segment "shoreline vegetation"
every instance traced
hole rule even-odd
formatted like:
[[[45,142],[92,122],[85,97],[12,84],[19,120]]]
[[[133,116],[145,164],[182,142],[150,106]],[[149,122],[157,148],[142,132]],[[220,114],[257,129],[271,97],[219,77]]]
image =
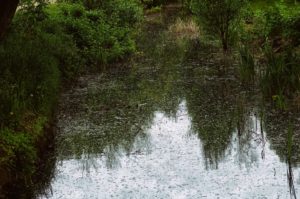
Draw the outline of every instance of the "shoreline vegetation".
[[[41,155],[44,151],[51,150],[55,131],[51,128],[58,97],[61,89],[75,80],[82,74],[88,71],[101,71],[113,64],[129,58],[136,50],[135,40],[143,20],[143,15],[154,16],[164,11],[164,4],[171,3],[181,4],[180,12],[183,17],[177,20],[175,24],[169,28],[169,32],[180,37],[187,37],[198,42],[216,41],[220,51],[224,50],[224,56],[237,57],[239,64],[235,69],[243,85],[254,85],[260,88],[263,96],[279,109],[286,110],[289,102],[299,105],[300,77],[299,59],[300,55],[300,4],[296,1],[289,2],[273,1],[266,3],[258,1],[232,0],[228,1],[220,0],[205,0],[201,1],[191,0],[174,1],[158,0],[114,0],[100,1],[78,0],[62,0],[49,4],[43,0],[23,0],[11,23],[0,40],[0,166],[0,198],[6,194],[4,190],[10,181],[15,180],[22,182],[25,187],[34,185],[34,175],[40,164]],[[218,17],[215,12],[224,13],[231,13],[227,20]],[[214,6],[213,14],[210,6]]]
[[[16,181],[29,187],[34,184],[34,175],[39,166],[41,154],[46,152],[53,141],[54,131],[51,126],[58,96],[63,85],[73,82],[79,75],[88,71],[100,71],[111,64],[125,59],[136,50],[134,38],[142,19],[142,7],[136,0],[112,0],[103,2],[77,1],[59,1],[49,4],[41,0],[36,1],[22,1],[9,27],[0,43],[0,61],[1,65],[0,84],[0,165],[1,177],[0,190],[0,197],[5,197],[5,189],[10,189],[9,182]]]

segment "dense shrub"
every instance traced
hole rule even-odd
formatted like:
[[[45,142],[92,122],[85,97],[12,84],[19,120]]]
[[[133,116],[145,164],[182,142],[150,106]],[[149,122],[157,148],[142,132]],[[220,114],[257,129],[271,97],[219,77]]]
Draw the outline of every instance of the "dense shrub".
[[[289,7],[288,8],[286,4],[278,3],[274,5],[262,10],[255,10],[253,16],[253,23],[255,24],[253,32],[256,38],[263,38],[267,42],[274,42],[275,46],[279,41],[278,39],[283,39],[291,45],[295,46],[299,45],[300,27],[300,9],[296,6]]]
[[[265,93],[269,95],[281,95],[287,97],[292,97],[300,88],[300,70],[299,66],[300,62],[299,57],[299,51],[298,51],[300,31],[299,27],[300,17],[299,9],[287,8],[285,4],[275,4],[275,6],[271,7],[260,13],[257,18],[264,23],[260,23],[264,28],[260,35],[265,39],[262,47],[264,54],[265,66],[266,68],[262,78],[262,86]],[[256,28],[260,30],[260,26]]]
[[[14,169],[13,165],[17,164],[19,158],[18,154],[23,154],[31,163],[35,158],[36,150],[34,146],[41,133],[51,113],[57,98],[61,81],[73,79],[79,73],[87,68],[100,67],[104,64],[122,59],[135,50],[135,44],[133,39],[135,28],[142,16],[140,6],[133,0],[126,1],[122,0],[98,1],[90,1],[89,8],[86,1],[78,1],[71,3],[65,2],[46,5],[43,0],[24,0],[21,5],[5,38],[0,43],[0,151],[0,167],[8,167]]]
[[[242,9],[246,4],[247,0],[200,0],[202,1],[196,0],[191,1],[191,7],[192,11],[198,18],[204,30],[208,32],[208,34],[216,36],[221,42],[223,50],[227,51],[234,40],[238,27]]]
[[[260,9],[256,8],[252,10],[248,10],[244,15],[246,31],[243,33],[242,43],[246,43],[249,47],[257,50],[250,54],[245,52],[241,52],[241,58],[244,64],[240,67],[244,73],[240,74],[242,76],[249,73],[253,77],[256,71],[260,71],[261,84],[262,90],[265,96],[269,97],[272,96],[275,101],[284,101],[281,99],[293,97],[300,90],[300,70],[299,66],[300,62],[299,58],[300,54],[299,52],[300,24],[300,11],[299,7],[278,2]],[[254,66],[254,57],[257,57],[259,64]],[[252,69],[258,66],[261,66],[256,70]],[[246,70],[251,69],[251,72]]]
[[[132,28],[141,20],[141,11],[138,6],[132,1],[125,1],[115,0],[106,2],[105,9],[101,7],[88,10],[82,4],[72,4],[62,3],[51,7],[48,11],[51,16],[65,29],[66,33],[72,36],[80,52],[82,58],[83,58],[87,65],[97,65],[109,62],[119,58],[123,58],[128,54],[134,51],[134,42],[132,38]]]

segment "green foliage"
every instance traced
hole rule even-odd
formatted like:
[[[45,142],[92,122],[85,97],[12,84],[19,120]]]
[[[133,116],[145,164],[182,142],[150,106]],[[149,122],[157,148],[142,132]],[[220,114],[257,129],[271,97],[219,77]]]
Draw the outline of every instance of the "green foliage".
[[[254,63],[253,60],[254,53],[259,53],[260,60],[259,60],[261,68],[259,69],[262,74],[261,77],[261,85],[263,92],[266,96],[271,96],[277,107],[281,109],[285,109],[285,99],[292,97],[300,88],[300,83],[299,52],[298,48],[300,43],[299,41],[300,31],[300,10],[298,6],[290,6],[287,4],[274,1],[272,4],[261,6],[251,6],[253,10],[250,9],[243,14],[245,30],[247,30],[243,33],[242,42],[253,47],[254,48],[261,49],[261,51],[255,51],[248,57],[246,52],[241,52],[241,56],[245,63],[249,63],[252,69]],[[243,72],[247,71],[245,67],[241,67]]]
[[[181,3],[182,1],[182,5],[185,10],[190,11],[191,11],[191,4],[192,0],[182,0]]]
[[[71,3],[56,3],[47,5],[44,0],[23,0],[5,39],[0,42],[0,65],[1,69],[0,78],[0,167],[10,167],[17,164],[19,160],[24,164],[35,160],[36,149],[35,144],[42,132],[55,104],[62,79],[69,80],[75,77],[87,67],[91,68],[100,67],[104,64],[122,59],[135,50],[135,44],[133,38],[135,29],[142,18],[142,12],[138,3],[134,0],[89,1],[89,8],[86,1],[78,1]]]
[[[266,65],[266,69],[263,75],[262,80],[262,86],[264,93],[273,95],[277,95],[292,96],[294,92],[300,89],[300,69],[298,64],[300,63],[299,57],[295,53],[290,50],[280,54],[275,54],[270,47],[265,49]]]
[[[222,46],[224,51],[227,51],[232,40],[233,41],[240,17],[241,11],[247,0],[193,0],[191,5],[193,13],[197,15],[203,27],[209,34],[213,34],[221,40]]]
[[[49,7],[48,11],[50,16],[62,27],[66,33],[72,37],[74,41],[79,52],[79,56],[81,57],[83,62],[87,65],[101,63],[102,61],[106,62],[105,52],[101,45],[106,38],[105,31],[109,26],[103,22],[103,13],[100,11],[96,11],[88,13],[82,5],[76,4],[60,4]],[[98,36],[102,34],[102,37]]]
[[[291,39],[290,45],[296,46],[300,43],[299,39],[300,33],[300,6],[289,6],[283,3],[277,3],[272,6],[270,6],[265,9],[259,9],[254,11],[254,19],[253,23],[255,24],[254,29],[254,35],[255,33],[257,38],[262,37],[268,42],[280,37],[284,39]]]
[[[141,20],[141,13],[138,6],[135,4],[130,4],[123,1],[112,1],[118,3],[113,7],[108,4],[106,10],[99,9],[87,10],[82,4],[70,4],[62,3],[49,7],[48,11],[51,17],[53,17],[64,29],[67,34],[72,36],[74,40],[82,58],[86,65],[91,65],[98,66],[117,59],[122,58],[135,50],[134,43],[132,39],[132,28]]]
[[[161,12],[161,6],[157,6],[153,7],[147,10],[146,13],[149,14],[157,13]]]
[[[78,51],[71,37],[62,32],[61,28],[47,17],[41,21],[37,21],[33,24],[28,21],[28,18],[32,18],[31,13],[25,12],[19,12],[15,18],[13,24],[12,29],[5,40],[0,44],[0,56],[2,73],[0,75],[0,80],[2,84],[0,92],[1,109],[0,114],[1,122],[1,126],[7,126],[9,123],[15,125],[26,110],[44,114],[48,114],[56,98],[60,80],[61,72],[65,77],[69,77],[78,70],[79,57],[77,51]]]
[[[280,110],[285,110],[286,108],[286,101],[285,97],[282,92],[281,93],[277,95],[273,95],[272,98],[273,102],[274,102],[276,107]]]
[[[239,49],[240,56],[240,60],[239,67],[240,76],[243,82],[246,83],[250,82],[253,83],[255,75],[255,61],[253,56],[249,49],[246,47],[244,46]]]
[[[34,163],[34,161],[36,158],[36,153],[33,146],[31,138],[28,134],[24,133],[17,133],[12,131],[8,129],[1,129],[0,134],[1,134],[0,147],[0,155],[1,153],[0,161],[0,165],[4,165],[3,164],[7,167],[12,170],[17,170],[21,172],[26,172],[31,173],[32,171],[31,167]]]

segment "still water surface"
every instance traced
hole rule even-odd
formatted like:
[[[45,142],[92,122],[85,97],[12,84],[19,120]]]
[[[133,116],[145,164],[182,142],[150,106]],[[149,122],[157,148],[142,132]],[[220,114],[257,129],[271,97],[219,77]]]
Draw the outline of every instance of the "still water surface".
[[[78,84],[62,95],[57,120],[57,133],[55,159],[52,178],[49,187],[44,194],[40,194],[37,198],[69,199],[118,198],[122,199],[137,198],[187,199],[200,198],[291,198],[300,193],[300,170],[298,166],[298,137],[294,135],[293,155],[291,159],[286,158],[286,131],[287,121],[298,121],[296,114],[279,113],[263,103],[259,93],[254,89],[244,88],[239,82],[231,69],[224,75],[220,75],[218,69],[221,62],[216,57],[220,53],[212,46],[172,35],[167,27],[175,21],[167,15],[150,19],[139,39],[139,52],[135,59],[129,62],[130,68],[122,70],[115,69],[103,74],[87,75],[80,78]]]

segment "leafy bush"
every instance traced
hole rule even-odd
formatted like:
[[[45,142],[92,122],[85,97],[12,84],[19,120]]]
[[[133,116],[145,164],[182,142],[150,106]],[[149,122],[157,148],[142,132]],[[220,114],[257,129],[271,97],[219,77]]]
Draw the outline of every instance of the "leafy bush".
[[[6,126],[10,123],[17,123],[23,113],[29,110],[39,113],[44,113],[49,112],[49,108],[55,99],[60,80],[60,76],[67,79],[72,78],[86,66],[98,66],[122,58],[135,50],[132,32],[135,25],[141,18],[141,13],[137,3],[133,1],[112,0],[106,2],[106,7],[100,7],[97,9],[89,10],[81,4],[77,3],[71,4],[66,3],[54,4],[46,7],[42,3],[35,7],[28,3],[20,10],[15,17],[10,31],[7,37],[0,45],[0,56],[2,73],[0,75],[1,89],[0,102],[0,126]],[[108,17],[108,12],[112,14]]]
[[[300,88],[300,70],[299,66],[300,62],[299,57],[299,50],[296,49],[299,47],[300,25],[300,9],[293,6],[287,8],[287,4],[279,3],[275,3],[270,6],[265,7],[264,9],[260,9],[248,12],[245,16],[250,16],[251,20],[250,29],[243,34],[246,35],[251,35],[244,38],[246,42],[256,46],[253,47],[262,50],[255,53],[260,53],[259,55],[261,64],[264,68],[261,81],[262,89],[265,95],[270,96],[270,94],[277,103],[282,104],[284,98],[292,97]],[[254,66],[253,55],[248,56],[246,52],[242,52],[241,55],[242,61],[248,64],[242,65],[242,71],[246,73],[252,73]],[[250,68],[252,72],[246,70]]]
[[[257,38],[264,38],[266,42],[275,42],[275,46],[278,39],[279,38],[283,39],[291,45],[294,46],[298,46],[300,42],[299,40],[300,32],[300,11],[299,7],[293,8],[295,7],[289,7],[288,8],[286,4],[278,3],[273,6],[269,7],[264,10],[259,10],[255,12],[254,21],[256,25],[254,28],[254,32],[257,36]]]
[[[100,67],[104,64],[122,59],[135,50],[135,44],[133,38],[133,33],[137,24],[141,19],[142,13],[138,3],[134,0],[89,1],[89,8],[87,2],[78,1],[74,3],[58,3],[46,5],[44,0],[23,0],[22,5],[16,15],[5,39],[0,42],[0,129],[0,167],[17,164],[19,158],[17,154],[21,154],[25,157],[24,163],[34,161],[36,152],[35,145],[51,113],[57,98],[60,85],[62,79],[70,80],[87,67]]]
[[[134,42],[132,38],[132,29],[141,18],[139,7],[135,4],[131,4],[125,1],[119,1],[115,0],[115,6],[113,7],[108,4],[106,10],[99,9],[87,10],[82,4],[71,4],[63,3],[49,7],[48,12],[64,29],[66,33],[72,36],[86,65],[94,65],[98,66],[112,61],[116,59],[123,58],[129,53],[134,52]],[[110,15],[107,15],[109,11]]]
[[[203,0],[199,1],[195,0],[191,4],[192,10],[198,17],[201,24],[208,33],[213,35],[220,39],[224,51],[228,50],[230,43],[232,43],[233,39],[236,35],[236,31],[241,14],[242,9],[245,5],[247,1],[245,0]]]
[[[29,110],[37,113],[48,114],[55,100],[60,82],[61,72],[67,79],[78,71],[80,61],[76,47],[70,36],[63,33],[59,26],[48,18],[46,18],[41,21],[36,21],[33,25],[27,21],[31,14],[27,12],[25,13],[20,12],[15,18],[13,23],[12,28],[7,37],[0,45],[0,56],[2,73],[0,75],[0,80],[2,84],[0,99],[1,109],[0,114],[1,122],[1,126],[7,126],[9,122],[15,125],[23,114]]]

